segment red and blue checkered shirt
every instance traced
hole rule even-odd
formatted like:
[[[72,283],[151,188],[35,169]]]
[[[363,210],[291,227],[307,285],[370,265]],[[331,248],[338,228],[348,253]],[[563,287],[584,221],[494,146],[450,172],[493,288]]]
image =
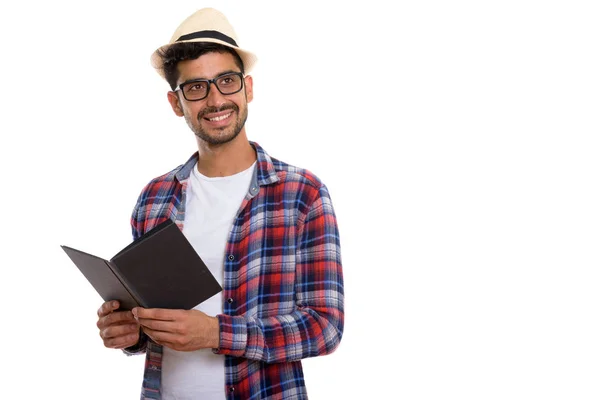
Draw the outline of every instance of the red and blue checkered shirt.
[[[220,343],[215,353],[224,355],[225,375],[224,398],[244,400],[255,399],[308,399],[300,359],[328,354],[336,349],[342,337],[344,318],[344,295],[339,235],[333,206],[326,186],[313,174],[270,157],[258,144],[251,142],[257,153],[257,165],[247,194],[233,222],[224,257],[223,297],[223,313],[219,315]],[[186,188],[189,176],[198,158],[197,152],[184,164],[164,175],[154,179],[141,191],[131,219],[134,240],[169,217],[183,230]],[[141,399],[160,399],[162,348],[143,335],[136,348],[125,349],[128,354],[146,353],[146,359]]]

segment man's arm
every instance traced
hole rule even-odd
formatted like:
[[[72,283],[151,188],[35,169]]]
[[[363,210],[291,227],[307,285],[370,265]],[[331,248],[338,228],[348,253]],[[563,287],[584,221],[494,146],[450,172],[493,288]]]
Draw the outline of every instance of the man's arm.
[[[122,349],[125,354],[130,356],[133,355],[144,354],[146,351],[148,340],[148,336],[142,331],[140,326],[139,335],[137,342],[130,346]],[[142,198],[142,194],[140,194],[133,209],[131,216],[130,221],[132,232],[132,236],[134,241],[143,235],[141,224],[138,218],[138,213],[140,205],[140,202]]]
[[[240,316],[218,315],[220,335],[219,348],[214,350],[215,353],[263,361],[268,363],[293,361],[308,357],[329,354],[337,348],[342,337],[344,320],[344,293],[339,235],[336,218],[329,194],[325,186],[322,186],[299,228],[296,255],[296,277],[295,281],[296,301],[296,310],[290,314],[263,318]]]

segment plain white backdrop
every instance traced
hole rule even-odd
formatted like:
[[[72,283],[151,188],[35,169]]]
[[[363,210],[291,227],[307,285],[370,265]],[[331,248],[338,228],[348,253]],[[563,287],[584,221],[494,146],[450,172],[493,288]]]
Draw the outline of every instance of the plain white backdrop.
[[[184,162],[195,150],[195,140],[182,119],[174,117],[166,99],[167,86],[148,64],[151,51],[168,41],[177,25],[198,8],[212,6],[224,12],[236,28],[240,45],[258,54],[247,133],[273,156],[315,172],[329,187],[339,221],[346,288],[346,327],[342,342],[336,353],[304,362],[310,399],[596,399],[600,397],[600,253],[600,139],[600,31],[598,6],[592,1],[534,1],[306,2],[105,1],[100,3],[35,0],[0,5],[0,79],[2,102],[0,161],[4,178],[0,198],[2,223],[0,296],[2,300],[2,397],[13,399],[136,399],[139,395],[144,360],[103,348],[95,326],[100,298],[58,246],[67,245],[109,258],[130,242],[129,215],[141,188],[150,179]]]

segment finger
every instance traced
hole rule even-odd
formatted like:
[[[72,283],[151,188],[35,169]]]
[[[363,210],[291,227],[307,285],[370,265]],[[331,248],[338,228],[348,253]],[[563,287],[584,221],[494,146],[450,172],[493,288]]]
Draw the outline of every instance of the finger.
[[[102,304],[102,306],[98,309],[97,314],[100,317],[107,315],[113,311],[119,308],[119,302],[115,300],[111,301],[108,301]]]
[[[101,329],[108,326],[115,324],[132,323],[137,323],[137,321],[135,320],[131,311],[124,311],[120,312],[112,312],[102,317],[100,317],[97,323],[97,327]]]
[[[138,318],[137,322],[144,328],[145,327],[150,329],[154,331],[168,332],[179,333],[183,333],[184,329],[183,328],[183,324],[179,322],[171,321],[166,321],[151,319],[146,319]]]
[[[161,309],[160,308],[148,309],[139,307],[135,307],[132,311],[133,315],[139,319],[151,319],[167,321],[172,321],[181,318],[183,310]]]
[[[131,334],[110,339],[104,340],[105,347],[110,348],[121,349],[135,345],[139,340],[139,333],[134,333],[136,334]]]
[[[99,332],[100,335],[103,340],[107,339],[116,338],[120,336],[124,336],[129,335],[136,332],[139,332],[139,326],[136,324],[127,324],[123,325],[118,325],[109,327],[104,329]]]
[[[154,341],[159,344],[164,345],[171,348],[175,347],[179,347],[183,344],[181,343],[182,339],[182,336],[167,332],[156,331],[148,328],[142,327],[143,332],[147,335]]]

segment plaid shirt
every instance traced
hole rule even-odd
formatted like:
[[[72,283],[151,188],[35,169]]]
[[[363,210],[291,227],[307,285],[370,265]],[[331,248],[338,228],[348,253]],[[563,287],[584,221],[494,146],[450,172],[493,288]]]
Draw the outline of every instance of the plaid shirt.
[[[308,399],[300,359],[332,353],[337,347],[342,337],[344,316],[344,296],[339,237],[336,219],[327,188],[317,177],[305,170],[294,167],[272,158],[256,143],[250,142],[257,152],[257,164],[249,190],[233,222],[224,257],[223,313],[218,315],[220,330],[220,344],[215,353],[224,355],[225,377],[224,399]],[[151,181],[142,191],[133,212],[131,220],[134,240],[169,217],[183,230],[186,190],[188,179],[198,157],[197,152],[184,164],[170,172]],[[141,399],[160,399],[162,348],[143,335],[136,348],[125,349],[128,354],[146,353],[146,359]]]

